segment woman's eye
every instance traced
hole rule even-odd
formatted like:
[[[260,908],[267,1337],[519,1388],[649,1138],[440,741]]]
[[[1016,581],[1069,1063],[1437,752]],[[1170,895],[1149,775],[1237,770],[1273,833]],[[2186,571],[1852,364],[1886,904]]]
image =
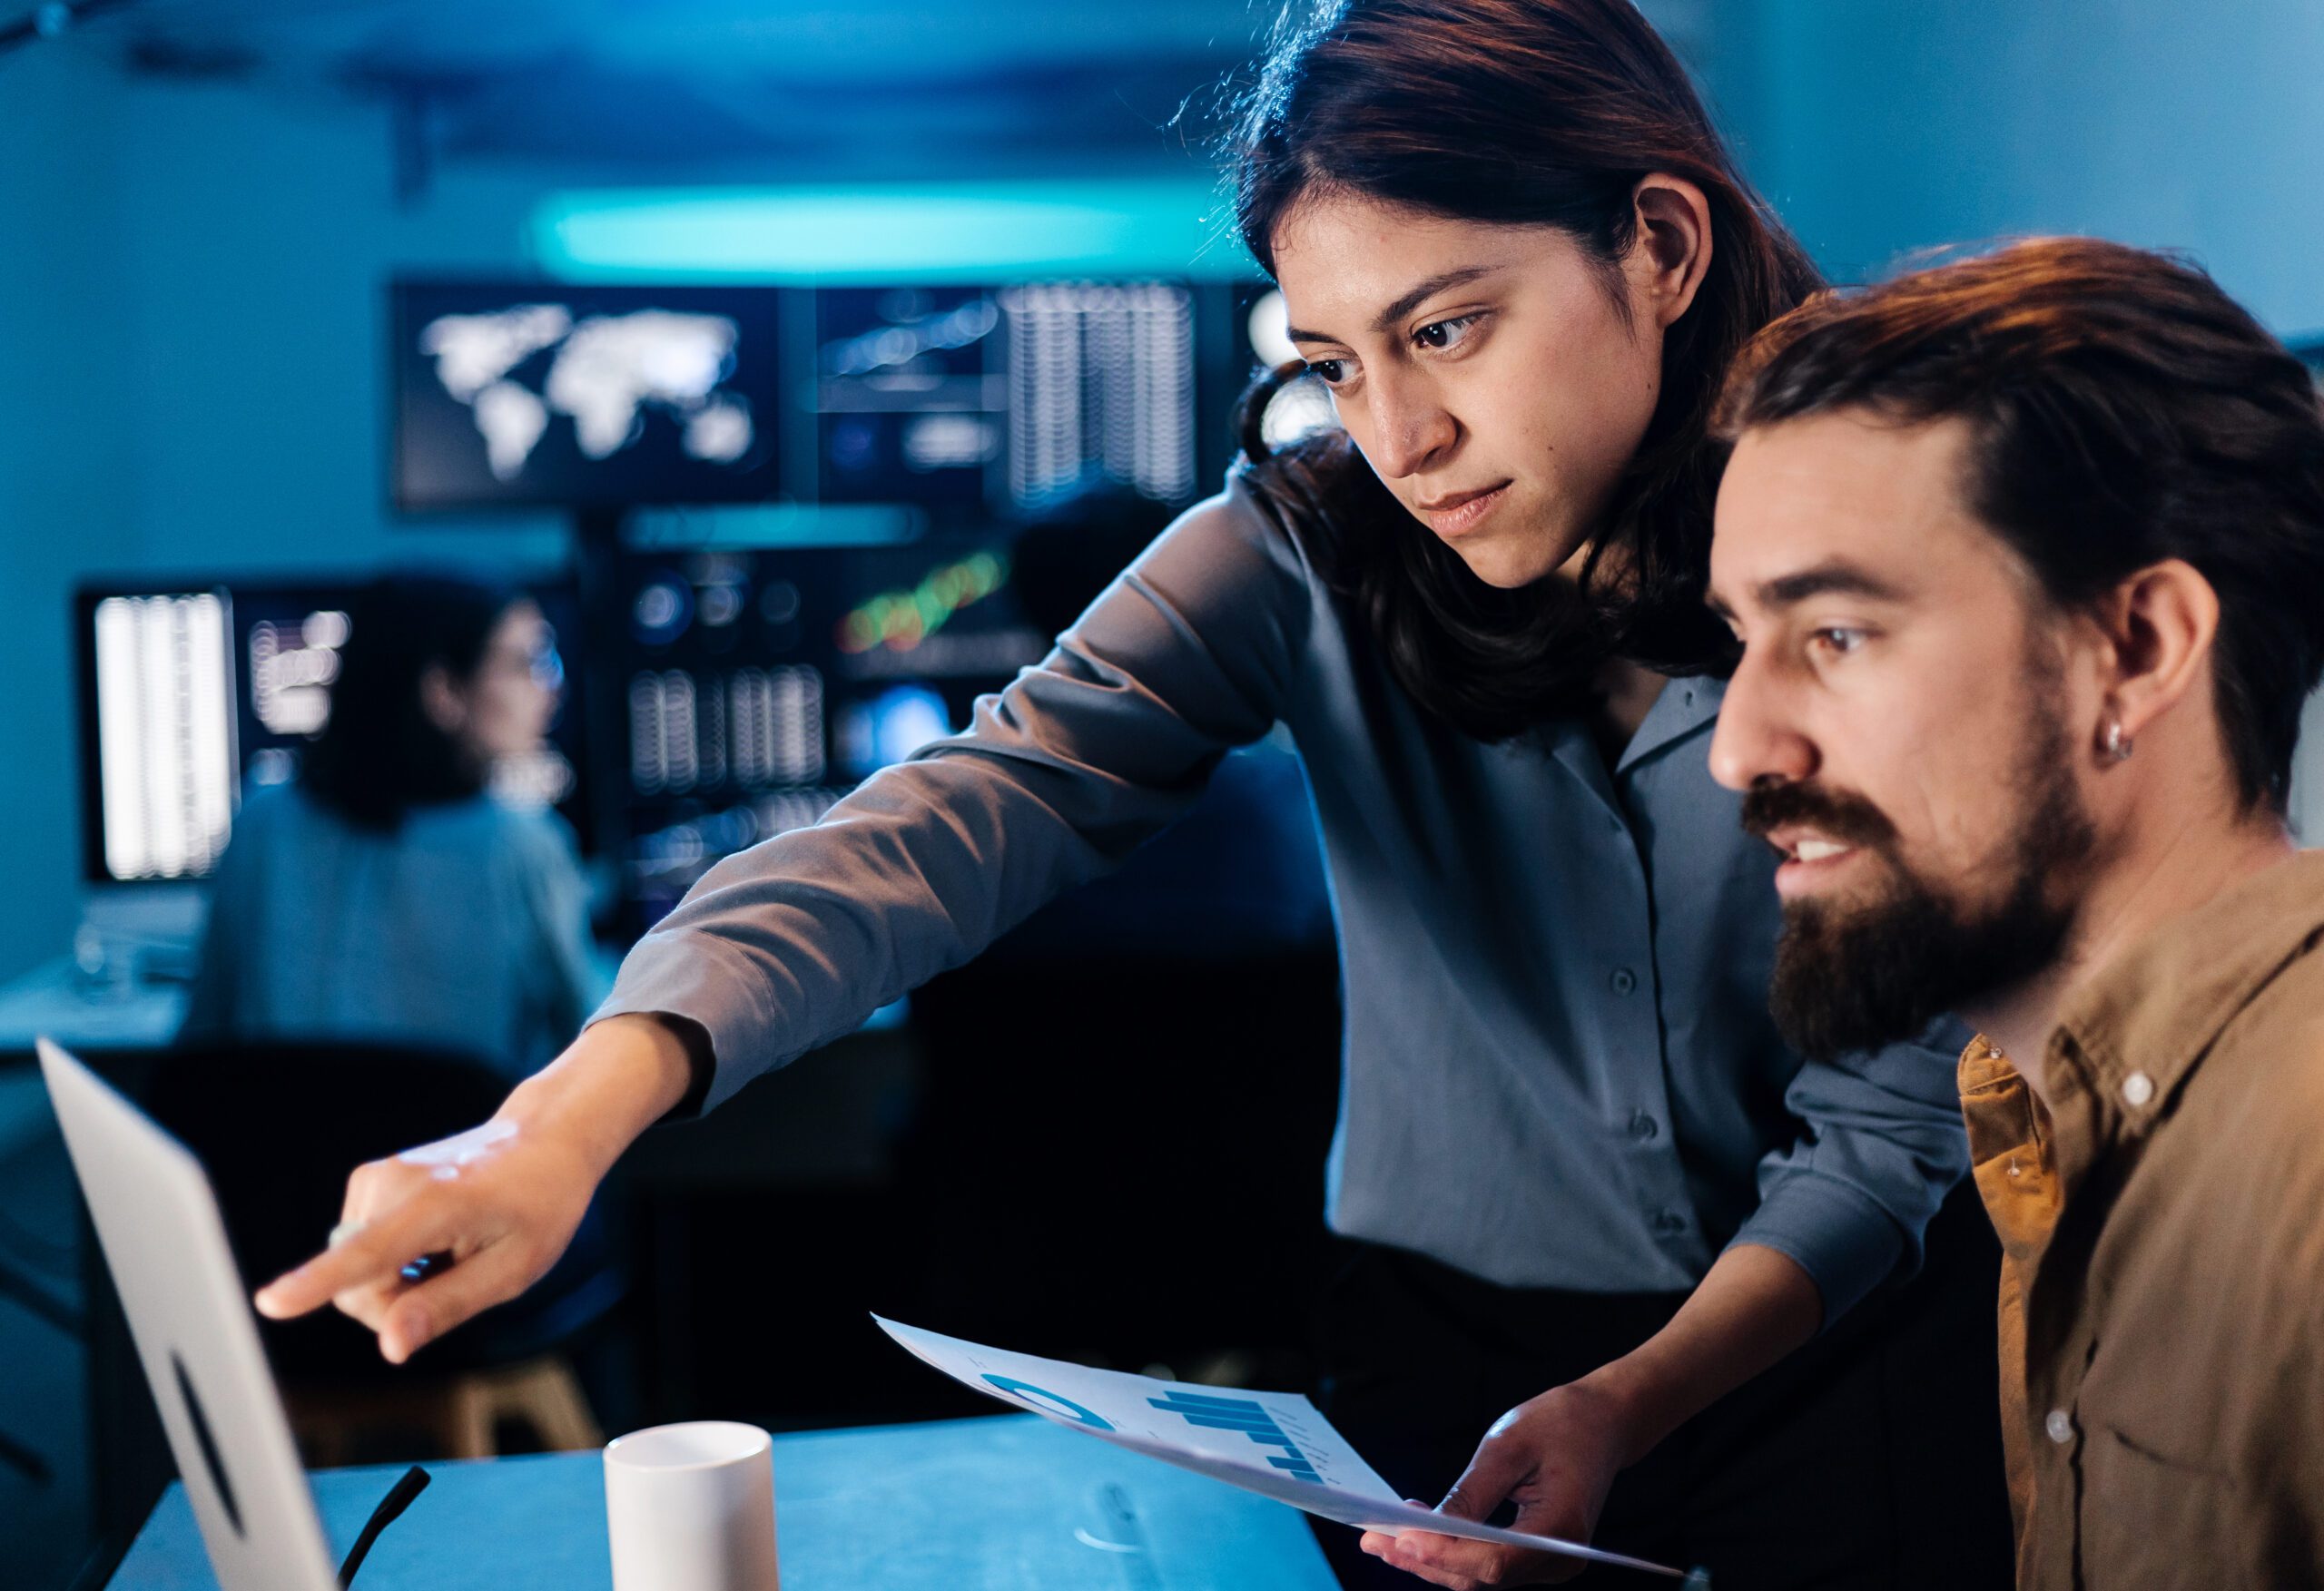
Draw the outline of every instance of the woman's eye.
[[[1432,349],[1442,350],[1456,345],[1463,339],[1479,318],[1473,314],[1430,323],[1420,328],[1413,333],[1414,342]]]

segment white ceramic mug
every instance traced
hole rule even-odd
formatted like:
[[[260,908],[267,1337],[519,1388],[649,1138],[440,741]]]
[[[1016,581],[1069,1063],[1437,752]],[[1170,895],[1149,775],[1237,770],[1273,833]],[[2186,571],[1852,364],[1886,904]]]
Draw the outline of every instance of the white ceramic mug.
[[[618,1438],[603,1450],[614,1591],[779,1591],[770,1436],[761,1429],[734,1421],[695,1421],[652,1428]]]

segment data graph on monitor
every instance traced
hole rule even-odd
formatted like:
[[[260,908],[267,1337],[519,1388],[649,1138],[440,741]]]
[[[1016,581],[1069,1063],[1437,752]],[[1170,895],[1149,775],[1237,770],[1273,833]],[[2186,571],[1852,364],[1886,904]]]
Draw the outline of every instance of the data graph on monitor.
[[[706,869],[730,851],[815,821],[855,783],[969,726],[975,702],[1047,653],[1049,638],[1029,624],[1014,600],[1008,544],[991,535],[866,547],[638,549],[625,555],[620,577],[627,619],[622,669],[627,771],[628,898],[648,923],[669,908]]]
[[[109,877],[123,880],[162,880],[208,873],[229,836],[237,791],[230,609],[222,591],[109,597],[96,603],[92,619],[98,747],[97,793],[103,867]]]
[[[1196,483],[1196,349],[1194,300],[1187,288],[1165,281],[1023,283],[997,288],[825,290],[817,292],[817,426],[822,447],[820,497],[833,502],[908,500],[933,506],[1021,516],[1073,491],[1108,483],[1169,503],[1191,497]]]

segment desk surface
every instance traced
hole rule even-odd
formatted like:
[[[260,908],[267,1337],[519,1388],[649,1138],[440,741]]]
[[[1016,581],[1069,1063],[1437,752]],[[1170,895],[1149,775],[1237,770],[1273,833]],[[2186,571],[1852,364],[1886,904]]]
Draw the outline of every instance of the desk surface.
[[[131,981],[94,987],[79,976],[71,958],[60,957],[0,987],[0,1055],[31,1052],[34,1036],[48,1036],[69,1049],[101,1049],[161,1046],[170,1042],[183,1020],[189,993],[183,985]]]
[[[1336,1585],[1298,1512],[1022,1415],[775,1437],[774,1453],[778,1547],[785,1591],[1332,1591]],[[593,1452],[430,1465],[434,1483],[381,1537],[355,1582],[364,1591],[606,1591],[610,1586],[601,1458]],[[123,1561],[110,1591],[215,1591],[184,1492],[173,1482]],[[336,1557],[402,1468],[391,1466],[323,1472],[313,1477],[318,1503]]]

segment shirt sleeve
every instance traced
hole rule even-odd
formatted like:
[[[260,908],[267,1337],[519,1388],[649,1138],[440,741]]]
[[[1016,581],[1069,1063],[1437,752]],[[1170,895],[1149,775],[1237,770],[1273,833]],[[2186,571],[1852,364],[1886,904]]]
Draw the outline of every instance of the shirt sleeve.
[[[875,1009],[974,954],[1058,894],[1108,869],[1188,807],[1224,753],[1268,732],[1292,693],[1311,613],[1310,573],[1297,543],[1237,480],[1226,494],[1187,512],[1100,595],[1041,663],[975,707],[971,727],[869,779],[815,826],[773,838],[719,862],[630,954],[597,1017],[644,1012],[691,1019],[708,1036],[715,1067],[704,1105],[719,1104],[753,1077],[856,1026]]]
[[[1732,1241],[1773,1248],[1797,1262],[1815,1282],[1823,1298],[1826,1330],[1893,1274],[1908,1274],[1918,1268],[1925,1227],[1969,1163],[1955,1075],[1957,1058],[1972,1035],[1957,1019],[1945,1016],[1914,1042],[1801,1066],[1787,1092],[1787,1108],[1806,1125],[1798,1141],[1763,1158],[1759,1171],[1760,1203]]]

